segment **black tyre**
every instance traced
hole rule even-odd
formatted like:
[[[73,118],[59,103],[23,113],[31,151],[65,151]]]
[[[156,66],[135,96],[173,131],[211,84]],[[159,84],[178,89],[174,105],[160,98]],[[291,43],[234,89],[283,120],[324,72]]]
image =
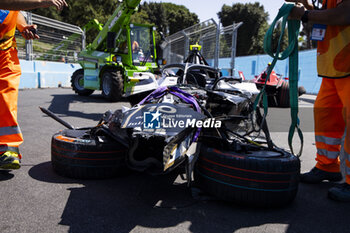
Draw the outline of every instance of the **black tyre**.
[[[278,90],[277,96],[278,106],[282,108],[285,108],[290,107],[290,102],[289,87],[289,83],[284,81],[281,86]]]
[[[66,177],[82,179],[96,179],[109,178],[124,174],[127,170],[125,160],[126,160],[127,150],[125,147],[110,139],[104,138],[103,142],[98,142],[94,139],[90,137],[87,130],[63,130],[53,135],[51,146],[51,159],[53,168],[58,174]]]
[[[203,145],[199,156],[195,166],[194,175],[195,185],[204,191],[218,198],[239,204],[257,207],[276,207],[285,205],[293,201],[297,193],[299,180],[300,166],[300,161],[297,157],[285,152],[281,153],[276,151],[257,151],[246,154],[240,154],[228,151],[224,151]]]
[[[95,90],[85,89],[84,86],[84,71],[83,69],[79,69],[75,71],[71,77],[71,86],[74,91],[79,95],[83,96],[87,96],[91,95],[94,91]]]
[[[298,88],[298,92],[299,96],[304,95],[302,94],[306,94],[306,90],[303,86],[299,86]]]
[[[267,96],[268,100],[268,107],[277,107],[277,105],[275,97],[276,96],[270,95]],[[259,105],[262,109],[263,107],[263,100],[261,99],[259,103]]]
[[[124,88],[124,84],[123,77],[121,71],[111,70],[107,70],[103,72],[102,77],[101,90],[102,88],[102,95],[107,99],[114,102],[121,100],[121,99],[123,95]]]

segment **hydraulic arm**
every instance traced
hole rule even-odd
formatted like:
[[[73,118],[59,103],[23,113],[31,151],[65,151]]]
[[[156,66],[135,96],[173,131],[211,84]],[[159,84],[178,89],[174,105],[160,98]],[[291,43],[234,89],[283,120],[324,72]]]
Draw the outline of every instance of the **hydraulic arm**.
[[[91,45],[91,49],[94,50],[102,50],[106,48],[106,41],[108,33],[109,32],[116,32],[117,34],[117,39],[120,34],[122,29],[122,28],[129,24],[131,15],[136,11],[137,11],[139,3],[142,1],[140,0],[120,0],[117,4],[117,8],[97,36]]]

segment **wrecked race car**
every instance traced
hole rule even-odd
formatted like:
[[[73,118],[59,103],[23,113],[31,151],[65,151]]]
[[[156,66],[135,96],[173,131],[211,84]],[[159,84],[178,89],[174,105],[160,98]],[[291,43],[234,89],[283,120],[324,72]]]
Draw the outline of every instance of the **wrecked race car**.
[[[254,83],[242,82],[241,78],[229,77],[221,77],[219,70],[209,66],[200,64],[185,63],[181,64],[178,64],[165,65],[162,70],[162,78],[158,81],[160,86],[170,86],[181,85],[182,88],[187,87],[186,91],[194,90],[193,93],[202,102],[202,106],[214,116],[223,116],[240,115],[248,117],[251,116],[253,103],[259,92]],[[230,129],[237,127],[237,122],[235,120],[225,122],[226,126],[231,125]],[[241,124],[240,128],[248,129],[247,124],[250,122],[244,121],[240,121]]]
[[[160,87],[132,108],[106,112],[98,124],[94,127],[77,129],[58,118],[47,110],[42,109],[47,114],[63,124],[68,128],[53,135],[51,147],[51,160],[53,168],[60,175],[74,178],[87,179],[98,179],[112,177],[132,171],[145,172],[155,175],[165,174],[171,172],[179,172],[185,175],[188,184],[220,199],[231,201],[237,203],[264,207],[285,205],[291,202],[297,193],[300,162],[297,157],[281,149],[260,144],[248,137],[242,136],[236,128],[229,129],[223,122],[228,121],[237,125],[240,121],[249,119],[244,114],[226,115],[205,107],[210,106],[211,94],[218,98],[231,98],[215,92],[189,86],[170,87]],[[235,108],[235,113],[239,113],[239,109]]]

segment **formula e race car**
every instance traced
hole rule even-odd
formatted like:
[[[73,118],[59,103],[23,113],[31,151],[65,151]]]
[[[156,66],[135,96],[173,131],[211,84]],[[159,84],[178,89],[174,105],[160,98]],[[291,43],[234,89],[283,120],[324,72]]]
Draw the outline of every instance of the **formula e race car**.
[[[290,107],[289,88],[288,78],[283,78],[281,74],[278,74],[274,71],[272,71],[267,81],[267,71],[268,67],[272,64],[269,63],[267,68],[257,76],[256,75],[253,81],[256,85],[259,90],[261,90],[264,86],[266,82],[266,86],[265,88],[268,99],[268,103],[269,107],[282,107],[280,108]],[[306,89],[302,86],[298,86],[298,92],[299,96],[300,96],[306,93]]]
[[[237,126],[243,121],[256,121],[250,117],[253,94],[250,98],[240,92],[221,92],[214,90],[208,90],[190,85],[179,85],[177,86],[161,86],[136,105],[132,107],[106,112],[96,126],[92,127],[77,129],[62,120],[47,110],[41,109],[47,114],[63,124],[68,128],[53,135],[51,147],[51,158],[53,169],[60,175],[74,178],[89,179],[96,179],[112,177],[132,171],[149,173],[155,175],[160,175],[171,172],[184,173],[189,185],[198,188],[204,192],[221,199],[243,204],[268,207],[288,204],[295,198],[298,187],[298,177],[300,170],[300,162],[298,158],[268,142],[268,146],[252,140],[247,133],[242,134],[241,129]],[[217,102],[227,101],[227,107],[216,106]],[[261,116],[256,118],[257,125],[263,125]],[[219,85],[214,83],[214,87]]]

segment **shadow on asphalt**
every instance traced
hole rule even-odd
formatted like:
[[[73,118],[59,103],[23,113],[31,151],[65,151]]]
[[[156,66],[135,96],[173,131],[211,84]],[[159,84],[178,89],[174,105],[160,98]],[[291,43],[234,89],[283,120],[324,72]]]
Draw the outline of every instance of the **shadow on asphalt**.
[[[101,95],[81,96],[75,94],[71,94],[69,95],[53,95],[52,94],[53,98],[48,109],[54,113],[59,115],[60,116],[67,116],[95,120],[99,120],[104,112],[98,113],[85,113],[81,111],[73,111],[69,109],[70,102],[71,103],[77,102],[80,103],[111,103],[111,102],[107,100]],[[126,98],[121,100],[123,102],[127,102]]]
[[[301,100],[308,103],[314,104],[315,102],[315,100],[301,97],[299,97],[299,100]]]
[[[46,162],[35,166],[29,170],[29,175],[34,179],[51,183],[79,183],[85,187],[69,188],[70,194],[61,217],[60,225],[69,226],[69,232],[129,232],[133,230],[140,231],[152,232],[152,229],[174,228],[181,224],[185,224],[186,231],[202,233],[209,232],[233,232],[240,229],[250,228],[249,232],[254,227],[260,227],[265,224],[276,224],[275,232],[336,232],[348,232],[349,226],[345,216],[350,212],[350,205],[346,203],[339,203],[331,201],[326,198],[327,190],[333,185],[329,183],[323,183],[319,185],[300,185],[297,199],[290,205],[280,209],[258,209],[241,207],[226,202],[216,201],[198,201],[193,199],[185,183],[178,183],[174,182],[176,175],[172,174],[165,176],[151,176],[143,174],[132,174],[126,177],[104,180],[77,180],[60,177],[52,170],[50,162]]]
[[[8,171],[0,170],[0,182],[3,181],[9,180],[13,178],[14,176],[15,175],[9,172],[11,171]]]

